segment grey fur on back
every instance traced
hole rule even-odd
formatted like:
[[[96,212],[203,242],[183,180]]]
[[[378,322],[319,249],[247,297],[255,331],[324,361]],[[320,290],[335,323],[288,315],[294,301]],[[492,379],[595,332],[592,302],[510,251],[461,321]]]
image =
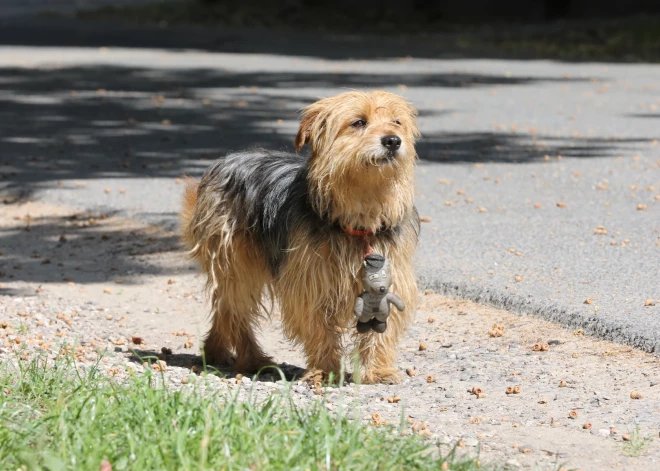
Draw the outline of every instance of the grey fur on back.
[[[308,233],[309,239],[321,241],[339,235],[344,236],[342,229],[335,222],[322,219],[313,209],[309,201],[308,180],[308,158],[297,154],[259,149],[230,154],[212,164],[203,175],[198,192],[212,192],[218,199],[218,211],[225,204],[229,205],[226,209],[230,210],[238,226],[246,229],[260,247],[273,275],[277,275],[289,248],[289,239],[294,229],[304,228]],[[399,226],[377,233],[378,237],[396,238],[400,230]],[[406,222],[414,224],[418,231],[418,217],[415,209]]]

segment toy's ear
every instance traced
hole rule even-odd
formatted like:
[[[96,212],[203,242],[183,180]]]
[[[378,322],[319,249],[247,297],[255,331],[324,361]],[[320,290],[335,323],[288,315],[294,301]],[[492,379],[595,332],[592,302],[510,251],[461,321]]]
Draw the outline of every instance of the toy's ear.
[[[317,124],[321,109],[316,102],[315,103],[305,108],[302,112],[300,126],[294,141],[296,152],[299,153],[306,143],[310,143],[314,129]]]

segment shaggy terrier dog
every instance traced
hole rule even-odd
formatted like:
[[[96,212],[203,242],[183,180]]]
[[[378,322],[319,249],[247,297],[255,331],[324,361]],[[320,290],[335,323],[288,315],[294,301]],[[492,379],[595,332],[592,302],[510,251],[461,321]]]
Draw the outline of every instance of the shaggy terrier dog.
[[[363,92],[352,91],[317,101],[304,109],[295,144],[297,153],[308,143],[309,156],[259,149],[231,154],[211,165],[199,182],[188,180],[182,211],[182,237],[205,272],[212,305],[212,325],[202,348],[209,364],[227,364],[234,361],[237,371],[254,372],[275,362],[264,353],[255,336],[266,294],[279,304],[285,335],[304,349],[309,377],[339,375],[344,351],[343,334],[355,326],[354,304],[361,291],[360,270],[365,256],[373,251],[391,261],[393,290],[405,302],[405,313],[393,308],[384,333],[371,330],[351,337],[359,362],[359,373],[364,383],[399,383],[401,378],[395,366],[397,341],[416,308],[417,289],[412,263],[419,232],[419,219],[414,203],[415,139],[419,137],[415,109],[401,97],[384,91]]]

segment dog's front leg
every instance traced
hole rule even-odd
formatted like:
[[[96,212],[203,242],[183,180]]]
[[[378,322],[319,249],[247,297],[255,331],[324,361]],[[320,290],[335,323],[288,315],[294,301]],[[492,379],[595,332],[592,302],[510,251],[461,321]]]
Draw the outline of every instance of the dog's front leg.
[[[388,319],[387,329],[382,333],[371,332],[361,335],[358,346],[358,352],[360,361],[362,382],[366,384],[384,383],[385,384],[397,384],[401,382],[401,377],[395,365],[397,346],[400,334],[403,330],[403,323],[399,312],[392,312]]]
[[[301,305],[297,304],[295,308],[283,309],[283,322],[286,335],[297,343],[302,344],[306,358],[307,367],[306,380],[315,381],[326,381],[332,373],[335,382],[339,379],[342,355],[341,336],[341,331],[334,322],[333,318],[325,316],[323,312],[317,312],[301,309]]]
[[[303,340],[303,345],[307,361],[307,368],[306,379],[317,381],[319,380],[323,381],[331,379],[331,374],[334,383],[340,379],[340,374],[342,357],[341,338],[341,334],[337,326],[327,325],[327,322],[319,322],[309,326],[309,329]]]

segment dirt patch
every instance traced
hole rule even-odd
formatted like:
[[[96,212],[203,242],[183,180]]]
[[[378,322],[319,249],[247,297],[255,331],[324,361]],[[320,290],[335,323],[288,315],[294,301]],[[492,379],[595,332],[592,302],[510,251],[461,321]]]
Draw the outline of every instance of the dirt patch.
[[[543,321],[424,292],[416,318],[400,346],[398,366],[404,373],[404,383],[398,386],[356,385],[315,390],[302,383],[292,386],[297,403],[321,400],[331,409],[342,403],[354,408],[354,416],[368,423],[402,425],[402,433],[421,433],[442,446],[457,446],[462,453],[480,453],[481,462],[505,463],[510,468],[555,469],[561,466],[586,470],[621,469],[656,469],[660,455],[658,436],[660,428],[660,362],[657,356],[569,331]],[[165,360],[164,380],[173,387],[184,388],[201,368],[200,339],[206,330],[208,308],[201,290],[203,280],[179,249],[175,234],[108,215],[78,213],[41,204],[6,204],[0,217],[0,358],[7,361],[42,349],[55,356],[65,342],[82,366],[93,364],[104,351],[103,371],[120,378],[143,368],[143,357]],[[264,321],[262,339],[266,350],[292,374],[302,371],[302,355],[281,334],[276,314],[270,322]],[[254,382],[225,371],[231,379],[217,379],[218,389],[249,388],[265,396],[283,387],[275,376]]]

